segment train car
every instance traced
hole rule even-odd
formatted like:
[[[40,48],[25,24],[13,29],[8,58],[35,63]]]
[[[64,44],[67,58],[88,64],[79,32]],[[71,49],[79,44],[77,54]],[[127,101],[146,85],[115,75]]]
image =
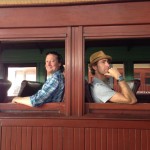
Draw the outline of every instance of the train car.
[[[76,0],[36,1],[28,1],[0,2],[0,150],[150,150],[150,54],[150,1],[144,0]],[[140,82],[140,86],[135,93],[139,101],[135,104],[131,105],[127,104],[107,103],[94,103],[86,101],[87,94],[85,83],[91,81],[92,76],[89,70],[89,58],[92,53],[102,49],[113,58],[112,64],[118,68],[124,76],[127,82],[133,81],[137,78]],[[65,91],[63,101],[58,103],[47,103],[40,107],[31,107],[21,104],[12,103],[12,98],[19,95],[23,80],[29,80],[34,83],[42,83],[46,80],[45,63],[45,54],[50,51],[58,51],[65,59],[65,73]],[[117,83],[111,79],[112,87],[117,89]]]

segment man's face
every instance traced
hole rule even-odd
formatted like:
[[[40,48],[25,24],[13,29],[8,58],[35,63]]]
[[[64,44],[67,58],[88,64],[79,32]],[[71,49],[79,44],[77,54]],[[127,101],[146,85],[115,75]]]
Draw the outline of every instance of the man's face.
[[[61,65],[58,61],[58,59],[56,55],[52,54],[48,54],[46,57],[45,61],[45,65],[47,72],[48,75],[53,73],[57,71],[57,69],[58,71]]]
[[[106,72],[107,74],[110,66],[110,64],[108,60],[109,59],[102,59],[98,61],[97,64],[98,65],[93,66],[94,71],[95,69],[95,73],[96,73],[104,75]]]

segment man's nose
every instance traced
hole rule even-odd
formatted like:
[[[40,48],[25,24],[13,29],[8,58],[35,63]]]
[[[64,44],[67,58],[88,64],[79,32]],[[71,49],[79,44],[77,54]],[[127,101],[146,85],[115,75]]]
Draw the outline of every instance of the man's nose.
[[[49,60],[48,65],[51,65],[51,62]]]
[[[106,62],[106,66],[110,67],[110,66],[109,62]]]

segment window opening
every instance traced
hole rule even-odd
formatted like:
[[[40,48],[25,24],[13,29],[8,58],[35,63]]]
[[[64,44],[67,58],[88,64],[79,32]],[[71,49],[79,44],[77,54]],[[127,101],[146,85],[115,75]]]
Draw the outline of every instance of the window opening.
[[[21,82],[24,80],[36,81],[36,67],[8,67],[8,80],[12,82],[12,85],[8,91],[8,94],[6,95],[11,96],[17,96],[19,92],[21,86]]]
[[[141,81],[141,85],[137,93],[149,93],[150,95],[150,64],[134,64],[134,78],[136,79],[140,79]]]
[[[141,83],[136,95],[137,95],[138,102],[143,103],[149,103],[150,101],[149,102],[150,92],[150,65],[149,63],[145,64],[147,63],[136,63],[138,64],[134,64],[134,77],[135,79],[139,79],[141,82]]]

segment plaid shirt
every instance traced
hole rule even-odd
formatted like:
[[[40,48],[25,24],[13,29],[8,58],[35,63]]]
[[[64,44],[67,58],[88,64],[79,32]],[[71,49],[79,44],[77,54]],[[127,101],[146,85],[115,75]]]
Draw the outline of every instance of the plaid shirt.
[[[41,89],[42,90],[40,90],[35,94],[31,96],[30,95],[30,100],[33,107],[39,106],[45,103],[54,102],[60,102],[62,100],[64,92],[64,76],[61,72],[60,70],[56,71],[52,76],[48,77],[48,78],[44,84],[43,85]]]

